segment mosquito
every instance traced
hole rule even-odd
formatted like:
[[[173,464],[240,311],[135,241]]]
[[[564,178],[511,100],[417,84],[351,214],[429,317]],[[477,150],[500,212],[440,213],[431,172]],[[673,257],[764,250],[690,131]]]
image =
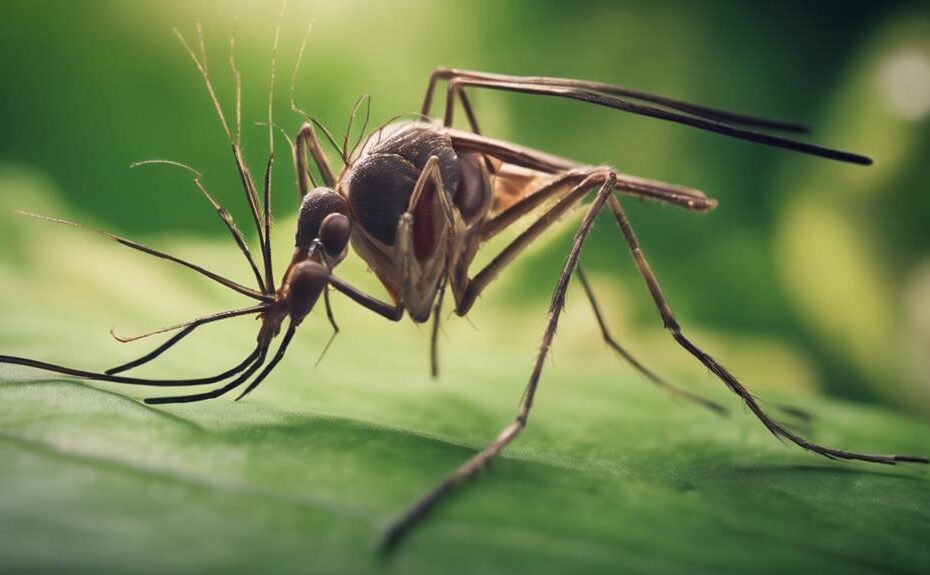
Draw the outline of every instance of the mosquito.
[[[775,437],[827,458],[888,464],[929,462],[925,456],[872,454],[827,447],[805,439],[777,421],[735,376],[685,335],[658,283],[621,203],[630,199],[652,200],[694,212],[709,212],[717,202],[696,189],[627,175],[609,166],[593,166],[483,135],[468,92],[488,90],[572,100],[685,125],[729,137],[849,164],[870,165],[870,158],[781,136],[774,133],[806,133],[802,125],[729,112],[603,83],[551,77],[520,76],[441,68],[431,74],[419,114],[398,117],[367,135],[368,113],[358,141],[350,148],[351,121],[341,144],[323,124],[295,106],[294,87],[309,34],[303,37],[291,84],[291,108],[305,119],[289,146],[295,164],[300,201],[294,252],[277,284],[271,254],[271,204],[276,128],[271,115],[280,24],[274,38],[267,123],[270,150],[260,191],[243,157],[241,142],[241,79],[234,57],[235,34],[230,42],[229,65],[235,80],[235,131],[231,127],[209,75],[201,27],[197,27],[199,54],[176,29],[175,33],[201,76],[230,146],[257,236],[260,258],[257,262],[232,217],[206,189],[199,172],[182,163],[157,160],[192,171],[194,184],[215,210],[251,269],[257,287],[244,286],[194,263],[107,232],[92,230],[125,246],[182,265],[254,301],[253,305],[210,315],[120,341],[134,341],[160,332],[174,335],[145,355],[100,373],[20,357],[0,356],[0,361],[90,380],[166,388],[217,385],[203,392],[147,398],[146,404],[198,402],[239,390],[238,400],[255,390],[282,359],[297,329],[322,297],[334,334],[338,331],[329,302],[330,289],[394,323],[408,315],[417,324],[432,320],[431,361],[433,375],[437,372],[436,342],[444,294],[451,290],[455,315],[466,316],[485,289],[552,225],[577,208],[585,209],[553,292],[538,353],[515,418],[483,449],[389,522],[381,541],[389,550],[456,487],[473,476],[518,437],[527,424],[563,308],[570,280],[577,277],[594,312],[602,337],[613,350],[656,385],[719,413],[723,406],[665,381],[623,348],[611,334],[578,259],[596,218],[605,209],[611,214],[666,329],[680,346],[715,375]],[[261,319],[254,349],[236,365],[216,375],[184,379],[148,379],[123,374],[161,356],[201,326],[251,314]],[[384,299],[367,294],[334,273],[351,249],[376,273],[388,296]],[[477,271],[471,263],[490,239],[520,223],[529,224]],[[431,116],[435,91],[445,84],[444,115],[438,119]],[[323,146],[324,141],[336,150],[344,166],[336,173]],[[452,127],[457,108],[468,118],[468,131]],[[64,220],[37,216],[57,223],[80,226]],[[283,332],[280,343],[272,355],[272,342]],[[361,98],[350,116],[354,119],[362,104]]]

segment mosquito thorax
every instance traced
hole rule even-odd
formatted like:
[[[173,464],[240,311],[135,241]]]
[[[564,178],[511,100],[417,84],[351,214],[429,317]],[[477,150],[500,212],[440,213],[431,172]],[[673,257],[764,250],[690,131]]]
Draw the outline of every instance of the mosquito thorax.
[[[294,265],[290,271],[286,288],[286,300],[288,313],[295,324],[299,324],[309,313],[316,303],[326,286],[330,276],[330,271],[325,265],[311,260],[306,260]]]
[[[449,136],[431,124],[420,122],[407,122],[389,126],[385,133],[367,143],[344,177],[344,192],[351,207],[355,223],[369,236],[385,246],[395,246],[398,223],[402,214],[408,209],[411,196],[420,174],[431,157],[437,157],[442,180],[447,193],[452,195],[457,188],[462,172],[457,156]],[[423,239],[431,240],[426,234]]]
[[[309,253],[317,242],[322,246],[327,256],[332,260],[340,261],[344,257],[351,230],[348,206],[344,198],[332,189],[324,187],[313,188],[303,199],[299,211],[295,242],[297,250],[303,253]]]

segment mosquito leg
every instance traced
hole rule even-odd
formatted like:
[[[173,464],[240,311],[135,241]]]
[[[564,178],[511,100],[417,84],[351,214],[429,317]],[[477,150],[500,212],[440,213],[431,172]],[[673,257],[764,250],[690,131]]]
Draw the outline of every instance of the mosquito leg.
[[[296,324],[290,323],[280,344],[278,350],[267,365],[245,390],[236,398],[237,402],[247,395],[259,385],[270,373],[282,359],[296,331]]]
[[[423,115],[428,115],[433,93],[438,80],[476,79],[489,81],[527,83],[534,85],[565,89],[585,90],[602,94],[627,98],[651,103],[699,117],[737,125],[799,133],[805,133],[809,131],[805,126],[794,123],[746,115],[686,102],[604,83],[549,77],[536,77],[499,74],[468,70],[437,68],[431,76],[423,109]]]
[[[611,169],[603,167],[599,168],[587,166],[534,149],[458,130],[448,130],[456,150],[460,152],[477,152],[496,159],[502,162],[558,176],[589,171],[596,169]],[[624,194],[644,199],[657,201],[699,212],[707,211],[716,205],[716,201],[706,196],[703,192],[688,187],[617,173],[618,182],[617,191]],[[535,192],[525,199],[532,197]]]
[[[267,354],[268,348],[268,343],[261,342],[252,357],[253,361],[237,378],[223,386],[210,391],[196,394],[187,395],[147,398],[143,401],[147,404],[158,404],[185,403],[201,401],[219,397],[240,386],[263,364]]]
[[[201,76],[207,88],[208,94],[220,120],[225,134],[230,145],[246,198],[258,236],[262,253],[264,253],[265,238],[257,191],[254,181],[243,157],[238,134],[234,137],[230,129],[207,69],[206,56],[203,46],[203,38],[201,26],[197,25],[197,32],[200,42],[201,54],[199,58],[181,33],[175,28],[175,34],[187,52]],[[238,72],[235,68],[234,61],[231,54],[231,62],[238,79]]]
[[[426,199],[424,194],[429,193],[436,199],[443,217],[443,229],[437,234],[445,236],[446,242],[442,255],[444,265],[436,285],[436,300],[431,312],[434,320],[430,343],[430,368],[432,377],[438,377],[438,337],[440,320],[439,316],[448,279],[452,271],[450,263],[455,249],[456,237],[464,225],[457,210],[453,205],[445,189],[441,176],[438,157],[432,155],[427,161],[414,186],[406,211],[399,220],[397,235],[398,240],[395,249],[402,253],[413,251],[413,231],[414,213],[420,202]],[[416,262],[412,256],[404,257],[404,261],[411,263]],[[427,188],[427,184],[432,184],[432,188]],[[403,300],[407,294],[402,294]],[[410,271],[406,271],[409,277]]]
[[[476,134],[481,134],[481,132],[476,115],[468,97],[464,90],[460,90],[458,94],[460,101],[471,129]]]
[[[298,187],[301,197],[305,196],[310,190],[309,167],[307,163],[307,152],[309,151],[327,187],[333,188],[336,181],[332,169],[318,138],[313,123],[305,122],[301,127],[296,137],[294,151],[297,170]]]
[[[453,275],[453,293],[456,299],[456,314],[461,316],[467,314],[480,294],[497,276],[502,270],[515,260],[519,254],[587,195],[593,185],[603,184],[607,179],[616,183],[616,176],[610,171],[594,171],[586,175],[583,180],[572,188],[553,206],[543,213],[526,229],[507,245],[483,268],[469,280],[466,270],[458,268]]]
[[[597,172],[596,168],[588,170],[580,170],[567,172],[559,177],[535,190],[505,209],[486,220],[482,225],[481,235],[483,241],[487,241],[522,218],[548,202],[562,198],[569,194],[575,185]]]
[[[434,318],[430,343],[430,360],[431,376],[437,379],[439,370],[438,361],[438,341],[441,319],[441,312],[448,280],[453,271],[450,264],[455,248],[456,236],[464,226],[458,211],[454,208],[444,188],[438,168],[438,159],[434,157],[430,160],[436,168],[432,173],[434,184],[434,190],[444,216],[446,229],[445,233],[447,242],[444,271],[438,287],[436,302],[433,311]],[[477,130],[477,124],[472,125]],[[464,99],[464,91],[462,95]]]
[[[66,220],[24,212],[19,214],[45,221],[74,227],[90,231],[128,247],[158,258],[170,261],[191,269],[228,288],[241,294],[254,299],[267,302],[272,300],[273,296],[256,291],[208,270],[203,267],[180,258],[148,247],[142,244],[109,233],[104,231]]]
[[[274,288],[274,276],[271,249],[272,215],[272,183],[275,152],[274,147],[274,132],[273,111],[274,93],[279,39],[286,6],[286,0],[282,5],[275,33],[271,60],[267,107],[268,125],[268,135],[269,157],[265,172],[263,193],[263,219],[261,236],[265,237],[262,246],[262,251],[265,275],[265,282],[271,292]]]
[[[153,360],[191,334],[199,326],[207,322],[195,323],[190,324],[152,351],[136,359],[106,370],[106,374],[113,375],[130,370],[149,362]]]
[[[447,70],[438,67],[431,75],[421,110],[421,116],[425,117],[429,117],[436,84],[439,79],[448,78],[446,74]],[[458,90],[458,97],[461,103],[472,131],[477,134],[481,134],[476,115],[467,95],[464,90]]]
[[[470,128],[473,133],[480,136],[482,132],[479,125],[475,111],[465,90],[461,89],[456,92],[466,116]],[[432,99],[432,91],[435,85],[435,71],[428,87],[427,99],[424,103],[425,112],[420,115],[428,117],[429,112],[429,105]],[[497,174],[498,168],[490,158],[486,155],[482,155],[484,162],[489,174]]]
[[[402,304],[398,303],[392,305],[382,301],[361,291],[345,281],[331,274],[329,282],[336,290],[342,293],[360,305],[391,321],[397,322],[401,320],[403,316],[404,308]]]
[[[447,78],[445,69],[439,67],[431,74],[420,115],[426,118],[430,118],[430,112],[436,85],[438,80]],[[477,117],[466,93],[464,90],[457,90],[457,96],[464,110],[470,127],[473,132],[480,135],[481,133]]]
[[[543,367],[553,340],[561,313],[564,308],[565,296],[570,279],[576,267],[581,250],[598,213],[612,192],[616,177],[610,175],[601,187],[574,237],[573,243],[553,294],[549,310],[549,317],[534,367],[521,402],[519,411],[514,421],[505,427],[491,444],[464,464],[450,476],[406,509],[398,518],[391,522],[384,536],[382,547],[387,551],[392,547],[447,494],[459,484],[473,476],[515,439],[526,425],[533,403]]]
[[[371,104],[370,95],[364,94],[358,98],[353,108],[349,118],[343,140],[341,151],[341,156],[347,164],[362,140],[362,139],[370,121]],[[360,108],[364,104],[366,104],[366,115],[362,129],[358,138],[350,151],[348,146],[352,131],[354,121]]]
[[[441,77],[442,69],[436,69],[431,75],[428,84],[423,103],[421,107],[421,116],[430,117],[432,103],[434,96],[436,84]]]
[[[436,301],[433,312],[433,324],[431,332],[430,349],[430,358],[431,376],[437,379],[439,370],[438,363],[438,338],[440,330],[441,311],[443,304],[447,280],[445,275],[440,284]]]
[[[261,291],[269,294],[268,284],[264,281],[255,261],[242,235],[230,213],[212,196],[202,181],[202,174],[190,166],[182,163],[169,160],[148,160],[131,164],[132,168],[148,165],[166,165],[178,167],[189,171],[194,174],[193,182],[211,205],[230,233],[240,251],[244,256],[249,264]]]
[[[439,158],[431,155],[423,168],[415,184],[406,210],[399,219],[397,230],[397,242],[393,248],[406,264],[405,272],[407,279],[401,284],[411,286],[412,271],[409,266],[417,265],[417,259],[413,257],[414,243],[414,214],[421,201],[425,201],[427,192],[439,204],[443,219],[444,229],[438,233],[445,236],[446,243],[440,256],[445,260],[440,275],[418,280],[424,283],[431,282],[430,288],[436,288],[450,272],[449,267],[455,246],[456,234],[464,226],[456,209],[452,205],[443,183],[439,167]],[[401,299],[406,300],[409,294],[401,293]]]
[[[718,403],[703,397],[683,388],[673,385],[660,377],[635,358],[614,339],[607,326],[600,307],[584,272],[582,266],[579,265],[576,271],[576,277],[580,280],[595,316],[603,338],[609,347],[623,359],[653,383],[674,395],[694,402],[721,415],[728,414],[727,409]]]
[[[147,333],[132,340],[179,328],[184,328],[155,349],[142,357],[109,369],[104,372],[109,375],[121,373],[142,365],[153,360],[182,340],[200,326],[230,318],[261,312],[268,308],[265,304],[248,308],[223,312],[200,318],[179,326],[175,326]],[[124,338],[119,341],[132,341]]]
[[[210,384],[219,382],[239,373],[255,360],[261,350],[257,347],[252,353],[236,366],[216,375],[202,378],[165,380],[161,379],[150,379],[129,377],[88,371],[31,359],[13,356],[0,355],[0,363],[23,366],[83,379],[130,385],[161,387],[174,387]]]
[[[308,26],[301,44],[295,64],[292,76],[290,90],[290,107],[292,111],[302,116],[311,123],[310,142],[311,146],[310,150],[328,187],[332,187],[335,181],[331,167],[312,129],[314,125],[322,131],[328,142],[341,156],[343,162],[349,162],[332,133],[318,120],[314,118],[308,113],[296,105],[296,82],[312,28],[313,28],[313,21]],[[298,182],[300,185],[302,176],[298,175]],[[305,193],[302,187],[301,194]]]
[[[673,122],[733,138],[854,164],[870,165],[873,161],[865,156],[819,146],[751,130],[741,126],[802,133],[807,129],[797,124],[752,117],[696,105],[605,84],[555,78],[527,77],[439,69],[431,79],[423,109],[428,113],[436,81],[441,78],[447,79],[447,86],[444,125],[450,127],[453,122],[456,93],[466,86],[525,94],[550,96],[576,100],[635,114]]]
[[[271,247],[272,211],[271,205],[272,193],[272,186],[274,159],[274,152],[272,151],[269,156],[264,177],[264,207],[263,220],[265,241],[262,247],[262,252],[265,275],[265,285],[269,286],[267,290],[273,294],[274,288],[274,277]]]
[[[639,272],[651,294],[665,327],[679,344],[713,373],[734,393],[741,398],[746,406],[774,436],[787,440],[807,450],[832,459],[858,460],[886,464],[902,462],[929,463],[928,458],[923,456],[901,455],[880,455],[841,450],[822,446],[804,439],[781,425],[766,413],[753,395],[731,373],[698,347],[684,335],[667,301],[662,294],[658,283],[641,249],[631,226],[617,198],[611,196],[610,205],[617,225],[629,247]]]
[[[314,127],[315,120],[311,118],[309,114],[299,108],[296,104],[295,96],[296,90],[296,81],[312,27],[311,23],[304,36],[293,71],[290,92],[290,102],[291,110],[310,120],[302,125],[295,140],[294,152],[299,192],[302,198],[309,191],[312,178],[308,169],[306,157],[306,151],[310,152],[326,186],[334,188],[335,180],[333,171],[328,159],[321,146]],[[320,123],[320,126],[331,145],[339,151],[339,146],[334,137]],[[344,162],[348,159],[343,157]]]
[[[335,320],[331,305],[329,291],[329,287],[327,287],[323,293],[325,307],[327,318],[333,330],[332,334],[325,345],[313,367],[317,367],[325,356],[336,337],[339,333],[339,327]]]
[[[323,294],[327,319],[333,329],[334,333],[338,334],[340,330],[338,325],[335,319],[330,300],[329,291],[330,290],[326,289]]]
[[[536,220],[509,244],[484,268],[469,281],[465,267],[471,262],[460,260],[455,270],[452,287],[456,300],[456,314],[462,315],[466,314],[486,286],[529,245],[580,201],[592,185],[602,183],[608,176],[616,179],[615,192],[639,195],[644,190],[653,190],[657,193],[667,194],[667,198],[680,198],[689,209],[698,209],[698,202],[703,201],[705,205],[713,205],[712,200],[697,196],[701,192],[694,191],[685,196],[677,187],[617,174],[607,167],[592,167],[569,171],[485,222],[482,232],[482,240],[486,241],[521,218],[549,201],[557,200],[553,206],[538,216]]]

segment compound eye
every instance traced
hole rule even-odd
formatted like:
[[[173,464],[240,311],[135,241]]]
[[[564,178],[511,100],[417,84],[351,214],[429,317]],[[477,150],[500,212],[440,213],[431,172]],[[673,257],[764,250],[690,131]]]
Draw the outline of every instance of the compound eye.
[[[329,188],[320,187],[312,190],[304,197],[299,212],[297,230],[295,241],[296,246],[304,250],[309,250],[315,240],[321,237],[322,221],[332,214],[348,214],[348,206],[341,195]]]
[[[339,257],[344,251],[349,240],[351,232],[351,223],[348,217],[340,213],[332,213],[325,217],[320,225],[319,234],[319,238],[327,255],[333,258]]]

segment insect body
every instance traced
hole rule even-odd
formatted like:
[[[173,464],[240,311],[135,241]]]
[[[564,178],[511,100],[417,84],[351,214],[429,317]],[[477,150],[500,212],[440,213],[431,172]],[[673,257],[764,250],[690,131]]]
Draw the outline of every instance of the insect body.
[[[462,209],[472,222],[483,218],[492,197],[487,171],[479,158],[472,154],[457,155],[448,134],[440,128],[421,122],[410,122],[392,126],[382,137],[370,139],[337,184],[340,193],[347,198],[356,223],[352,239],[353,247],[368,263],[414,321],[424,322],[429,319],[440,283],[461,253],[467,239]]]
[[[389,526],[384,541],[389,548],[445,495],[496,456],[527,424],[546,358],[560,318],[569,281],[577,276],[591,303],[605,341],[652,382],[718,412],[724,407],[666,382],[623,349],[610,334],[578,260],[597,213],[609,210],[666,327],[675,341],[723,382],[773,435],[828,458],[859,460],[879,463],[928,462],[923,456],[869,454],[825,447],[802,438],[773,418],[739,380],[684,334],[660,288],[620,202],[629,197],[652,200],[702,213],[717,203],[694,189],[626,175],[608,166],[591,166],[482,135],[465,89],[489,89],[578,100],[618,110],[679,123],[727,136],[853,164],[871,164],[869,158],[773,135],[772,131],[804,132],[798,125],[731,113],[601,83],[543,77],[523,77],[438,68],[431,76],[421,113],[416,119],[396,122],[373,131],[350,152],[346,140],[341,149],[326,129],[314,121],[304,122],[292,144],[300,202],[293,257],[276,285],[272,266],[270,200],[274,154],[273,121],[268,115],[270,158],[265,173],[262,199],[241,154],[238,132],[230,130],[203,62],[184,42],[201,73],[229,140],[258,235],[262,258],[258,265],[228,213],[209,194],[195,170],[194,182],[214,206],[254,273],[257,289],[238,284],[193,263],[104,232],[99,233],[139,251],[178,263],[257,301],[255,305],[202,318],[152,333],[175,332],[173,336],[147,355],[104,372],[92,372],[15,356],[0,356],[0,362],[23,365],[77,377],[133,385],[181,387],[215,384],[214,388],[200,393],[149,398],[148,403],[193,402],[217,397],[238,389],[242,398],[263,381],[283,357],[298,327],[322,298],[330,321],[336,327],[329,305],[330,288],[383,317],[399,322],[406,313],[414,322],[434,321],[432,362],[434,374],[436,330],[445,291],[451,291],[457,315],[467,314],[482,291],[551,225],[590,198],[552,296],[545,332],[517,415],[488,446],[406,510]],[[129,377],[123,373],[157,358],[202,325],[254,313],[263,320],[254,350],[238,364],[218,375],[190,379],[164,380]],[[386,300],[369,295],[339,277],[335,271],[351,249],[373,270],[388,292]],[[474,258],[492,237],[527,219],[530,224],[479,269],[472,269]],[[316,134],[319,126],[346,163],[338,174],[333,170]],[[445,114],[442,122],[429,116],[434,93],[439,83],[446,82]],[[461,106],[469,119],[469,131],[452,128],[455,106]],[[310,160],[323,180],[319,186],[313,181]],[[269,357],[271,345],[283,330],[278,349]]]

